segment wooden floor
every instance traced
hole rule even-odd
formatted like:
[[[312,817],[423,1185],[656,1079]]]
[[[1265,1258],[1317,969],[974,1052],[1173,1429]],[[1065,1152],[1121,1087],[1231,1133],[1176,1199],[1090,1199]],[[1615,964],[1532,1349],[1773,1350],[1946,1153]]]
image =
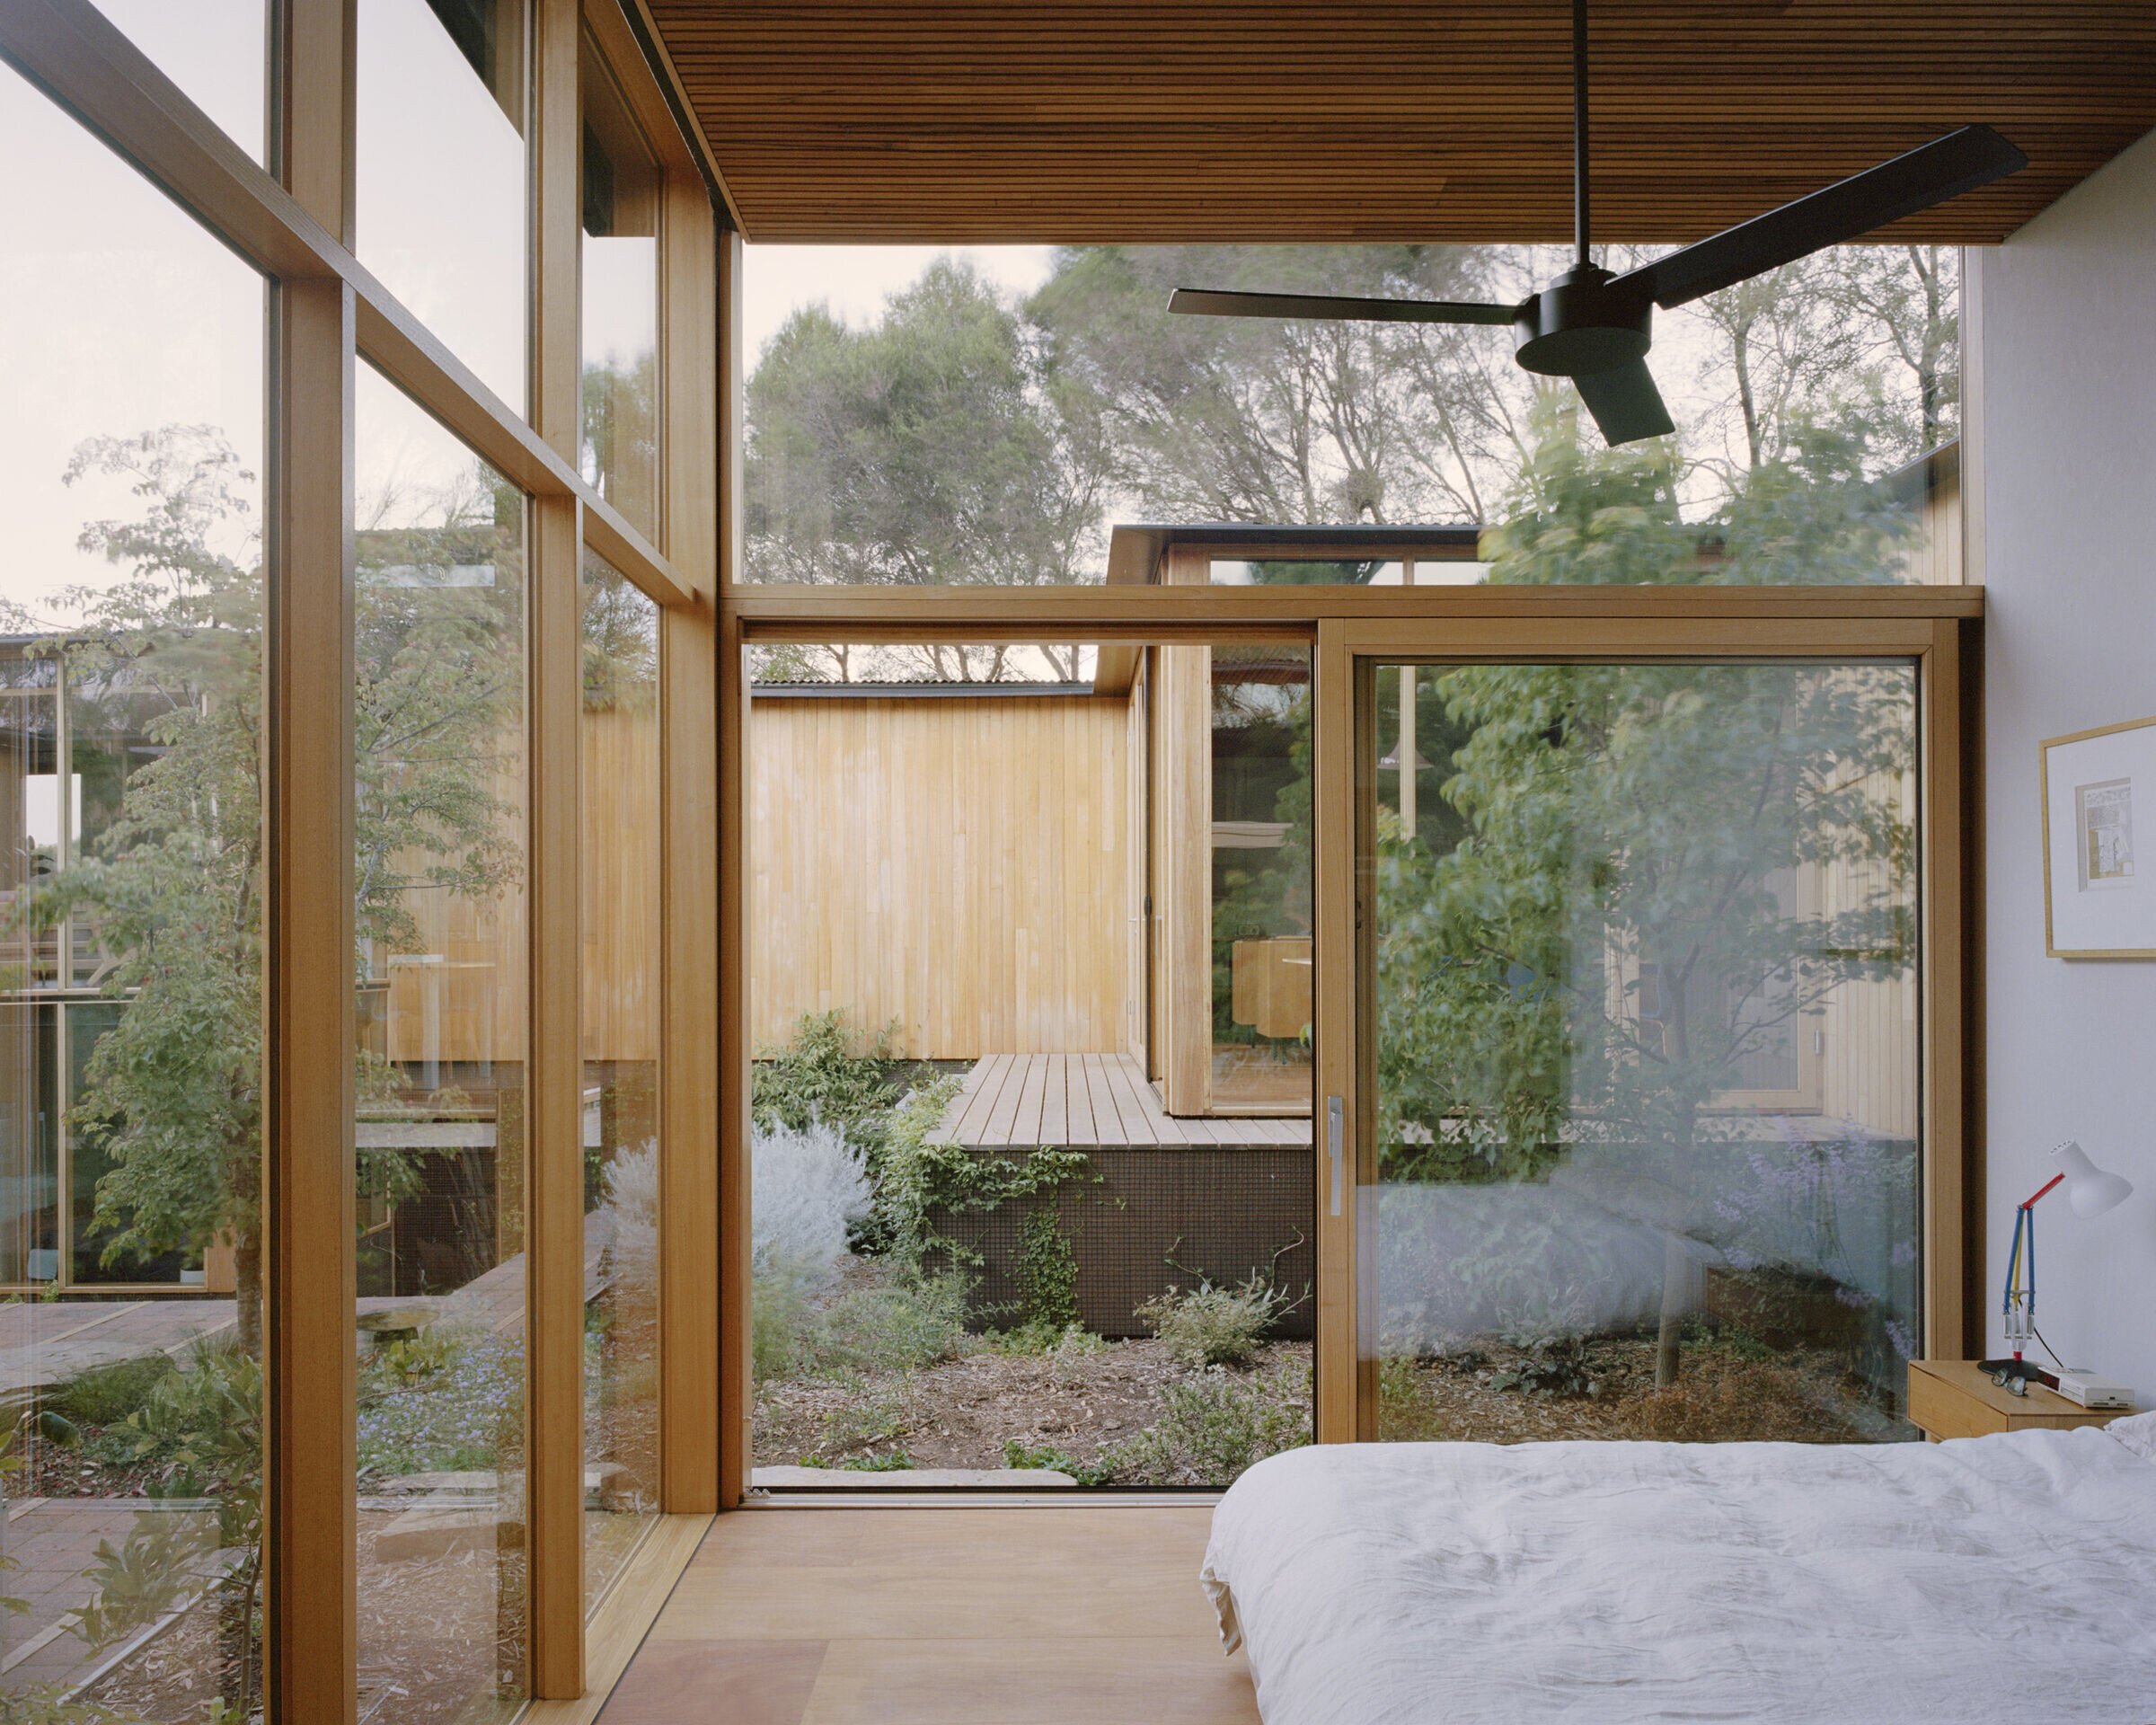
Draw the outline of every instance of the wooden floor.
[[[749,1509],[719,1517],[599,1717],[599,1725],[1259,1725],[1245,1661],[1221,1654],[1212,1613],[1197,1579],[1209,1525],[1208,1508],[1093,1506],[1063,1508]]]
[[[1208,1146],[1311,1145],[1311,1120],[1305,1116],[1215,1119],[1178,1118],[1168,1115],[1139,1064],[1127,1054],[991,1055],[975,1065],[932,1138],[972,1146],[1089,1146],[1134,1145]]]

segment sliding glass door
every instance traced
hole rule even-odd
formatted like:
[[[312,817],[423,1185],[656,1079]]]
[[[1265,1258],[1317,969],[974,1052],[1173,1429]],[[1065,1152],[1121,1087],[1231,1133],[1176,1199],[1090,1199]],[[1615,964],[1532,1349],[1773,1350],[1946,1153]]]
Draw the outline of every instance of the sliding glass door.
[[[1601,1438],[1886,1442],[1913,1436],[1902,1416],[1906,1367],[1959,1294],[1940,1274],[1957,1246],[1927,1209],[1927,845],[1926,708],[1941,669],[1931,629],[1881,621],[1760,634],[1701,622],[1555,618],[1321,629],[1318,695],[1321,1111],[1339,1148],[1319,1372],[1327,1436],[1398,1440]]]

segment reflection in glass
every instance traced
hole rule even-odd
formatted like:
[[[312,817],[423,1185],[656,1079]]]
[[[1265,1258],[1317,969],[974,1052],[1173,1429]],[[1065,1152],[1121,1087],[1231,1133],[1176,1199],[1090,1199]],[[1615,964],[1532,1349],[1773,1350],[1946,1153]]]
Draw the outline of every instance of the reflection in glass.
[[[1901,1438],[1904,1367],[1919,1337],[1913,674],[1904,665],[1722,665],[1382,667],[1365,712],[1376,914],[1374,1289],[1375,1434],[1391,1438],[1628,1438],[1859,1441]]]
[[[521,1698],[524,1654],[525,1040],[527,990],[524,891],[526,597],[523,496],[365,366],[358,378],[355,817],[359,1011],[359,1620],[362,1702],[394,1695],[394,1717],[431,1725],[507,1718]]]
[[[527,190],[525,134],[529,54],[526,0],[359,0],[358,16],[356,238],[360,260],[513,411],[525,411],[527,393]]]
[[[582,385],[580,462],[585,477],[649,538],[658,538],[657,279],[660,177],[658,164],[610,71],[588,35],[583,40],[581,75],[584,125],[581,159]]]
[[[583,809],[580,865],[583,947],[584,1130],[588,1277],[586,1313],[586,1588],[594,1606],[657,1512],[658,1499],[658,1040],[660,860],[658,606],[596,553],[586,552],[583,573]]]
[[[268,9],[265,0],[190,0],[184,5],[171,0],[94,0],[95,5],[167,76],[258,164],[265,162],[266,72],[269,52]]]
[[[1214,1017],[1211,1056],[1211,1102],[1215,1112],[1309,1114],[1312,1092],[1311,1036],[1314,974],[1312,933],[1310,687],[1307,649],[1268,647],[1212,649],[1212,951]]]
[[[0,155],[37,169],[0,178],[0,222],[12,237],[0,283],[0,371],[11,390],[0,457],[9,479],[10,557],[0,570],[0,1717],[49,1719],[71,1694],[85,1716],[191,1725],[219,1703],[240,1719],[260,1700],[261,978],[261,783],[262,553],[259,537],[264,296],[259,278],[12,71],[0,66]],[[261,47],[258,8],[251,52],[258,137]]]

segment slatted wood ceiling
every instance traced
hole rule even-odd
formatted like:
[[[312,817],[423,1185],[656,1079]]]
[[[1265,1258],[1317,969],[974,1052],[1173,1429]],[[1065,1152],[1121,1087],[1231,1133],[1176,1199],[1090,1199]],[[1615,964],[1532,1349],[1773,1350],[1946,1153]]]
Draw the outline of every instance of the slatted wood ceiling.
[[[1570,226],[1568,0],[647,0],[750,239],[773,242],[1562,241]],[[1597,232],[1609,240],[1678,241],[1712,232],[1970,120],[1993,123],[2028,150],[2032,165],[2018,176],[1889,230],[1906,240],[1995,243],[2156,122],[2156,0],[1598,0],[1594,17]]]

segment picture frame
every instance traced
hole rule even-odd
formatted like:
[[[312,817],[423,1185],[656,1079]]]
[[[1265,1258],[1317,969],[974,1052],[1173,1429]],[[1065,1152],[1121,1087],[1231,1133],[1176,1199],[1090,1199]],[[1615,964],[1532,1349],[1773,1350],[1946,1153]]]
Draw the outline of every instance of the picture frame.
[[[2044,739],[2038,746],[2047,955],[2068,960],[2156,960],[2156,715]]]

